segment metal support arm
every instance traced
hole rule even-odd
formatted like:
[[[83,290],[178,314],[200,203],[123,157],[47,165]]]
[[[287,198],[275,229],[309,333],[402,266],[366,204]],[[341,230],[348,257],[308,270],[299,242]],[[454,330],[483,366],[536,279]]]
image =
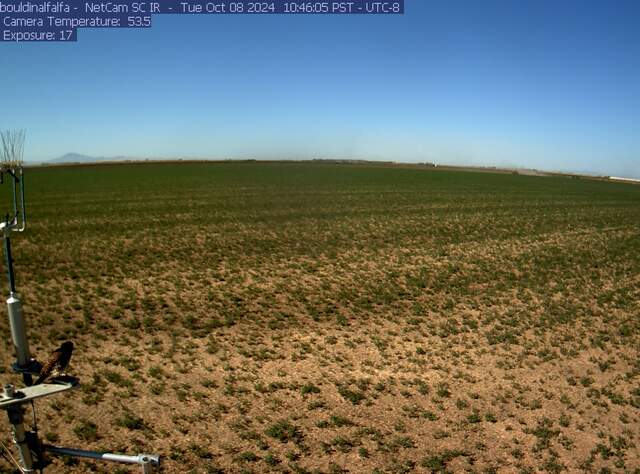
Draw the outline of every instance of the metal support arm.
[[[92,451],[60,447],[49,445],[43,445],[43,449],[51,454],[55,454],[95,459],[105,461],[110,461],[122,463],[136,464],[140,465],[144,474],[153,473],[155,467],[159,466],[160,462],[160,455],[150,454],[126,455]]]

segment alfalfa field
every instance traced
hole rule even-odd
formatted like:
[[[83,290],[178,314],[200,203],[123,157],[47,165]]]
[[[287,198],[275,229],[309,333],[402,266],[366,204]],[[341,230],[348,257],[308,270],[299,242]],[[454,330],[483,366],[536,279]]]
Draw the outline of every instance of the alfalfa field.
[[[366,164],[246,162],[202,163],[178,162],[27,168],[28,230],[13,238],[17,288],[24,301],[32,352],[42,360],[65,339],[77,345],[68,372],[81,378],[81,389],[36,402],[40,434],[45,442],[64,446],[130,453],[159,453],[166,473],[228,473],[593,472],[640,473],[640,186],[583,178],[537,176]],[[130,467],[54,458],[48,472],[138,472]],[[8,368],[14,357],[6,316],[0,317],[2,383],[19,380]],[[10,441],[7,421],[2,440]]]

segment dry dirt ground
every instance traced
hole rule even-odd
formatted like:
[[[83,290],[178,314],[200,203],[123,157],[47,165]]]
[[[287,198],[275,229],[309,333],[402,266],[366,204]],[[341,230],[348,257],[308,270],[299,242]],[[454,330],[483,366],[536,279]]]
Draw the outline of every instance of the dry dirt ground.
[[[82,378],[81,389],[36,403],[40,435],[48,443],[110,451],[160,453],[164,473],[320,472],[324,473],[497,472],[640,472],[640,252],[640,187],[563,179],[430,171],[376,169],[324,165],[302,172],[293,165],[237,165],[225,175],[212,175],[211,182],[231,183],[209,192],[206,181],[197,181],[209,168],[188,169],[173,188],[169,164],[152,176],[166,186],[159,190],[144,181],[123,194],[119,167],[55,170],[32,171],[35,190],[32,198],[33,214],[27,233],[15,237],[16,270],[30,328],[32,351],[41,358],[67,338],[77,345],[69,372]],[[138,472],[126,467],[55,458],[45,472]],[[59,184],[61,173],[97,174],[92,185],[74,192]],[[2,368],[13,360],[6,322],[2,320]],[[335,173],[352,173],[354,177],[335,185]],[[249,178],[273,173],[258,186]],[[3,383],[17,378],[4,368]],[[187,186],[194,188],[187,198],[179,192]],[[10,466],[0,459],[0,469],[11,473]]]

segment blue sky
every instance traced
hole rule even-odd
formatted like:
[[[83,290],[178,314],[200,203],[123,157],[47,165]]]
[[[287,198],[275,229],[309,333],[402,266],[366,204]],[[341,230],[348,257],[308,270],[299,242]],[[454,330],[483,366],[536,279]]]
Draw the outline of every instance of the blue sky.
[[[80,30],[78,43],[0,44],[0,128],[27,128],[26,159],[36,161],[49,159],[71,151],[97,156],[225,158],[348,158],[527,167],[640,177],[640,5],[639,1],[513,0],[455,1],[406,0],[405,16],[155,16],[151,30]]]

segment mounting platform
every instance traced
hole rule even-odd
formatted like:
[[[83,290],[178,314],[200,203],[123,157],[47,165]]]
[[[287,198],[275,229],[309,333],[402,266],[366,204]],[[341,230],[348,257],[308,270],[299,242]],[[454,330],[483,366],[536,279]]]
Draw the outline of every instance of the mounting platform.
[[[5,385],[4,390],[0,395],[0,409],[8,409],[16,405],[24,404],[33,400],[69,390],[78,387],[79,383],[77,377],[67,376],[59,376],[61,377],[52,378],[49,382],[22,388],[17,390],[11,385]]]

